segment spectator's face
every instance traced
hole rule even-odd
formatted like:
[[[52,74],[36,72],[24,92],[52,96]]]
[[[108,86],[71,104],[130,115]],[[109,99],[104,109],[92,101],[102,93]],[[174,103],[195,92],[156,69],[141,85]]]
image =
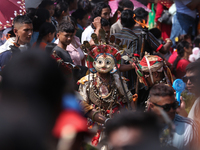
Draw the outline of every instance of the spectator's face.
[[[60,31],[57,35],[58,39],[59,37],[59,43],[60,41],[62,45],[63,44],[65,46],[69,45],[71,43],[73,35],[73,33],[61,32]]]
[[[51,43],[55,36],[55,32],[53,33],[49,33],[48,37],[49,35],[49,39],[48,42]]]
[[[110,16],[110,12],[111,13],[109,8],[103,8],[101,13],[101,17],[107,20],[109,20]]]
[[[158,115],[158,116],[162,118],[161,114],[160,109],[163,109],[168,115],[171,120],[173,120],[175,116],[176,111],[178,104],[176,100],[175,101],[175,97],[174,95],[172,96],[163,96],[165,97],[159,96],[152,96],[150,99],[150,104],[149,104],[151,111],[152,111]]]
[[[18,42],[20,45],[24,45],[25,44],[30,43],[31,38],[33,31],[33,25],[31,24],[19,24],[13,29],[15,30],[13,30],[16,36],[16,38],[19,38]]]
[[[188,90],[190,92],[195,94],[195,84],[197,77],[195,73],[195,72],[188,71],[187,70],[186,75],[187,76],[183,77],[183,81],[186,83],[186,87]]]
[[[77,20],[78,24],[79,24],[83,27],[86,27],[87,26],[88,18],[88,14],[86,14],[82,20],[77,19],[79,20]]]
[[[54,14],[54,9],[55,11],[54,5],[49,5],[44,8],[47,9],[49,12],[50,16],[53,16]]]
[[[124,146],[131,145],[136,145],[136,144],[141,142],[142,140],[142,131],[140,129],[131,127],[122,127],[112,132],[109,137],[109,147],[112,147],[113,149],[122,150],[120,149]]]

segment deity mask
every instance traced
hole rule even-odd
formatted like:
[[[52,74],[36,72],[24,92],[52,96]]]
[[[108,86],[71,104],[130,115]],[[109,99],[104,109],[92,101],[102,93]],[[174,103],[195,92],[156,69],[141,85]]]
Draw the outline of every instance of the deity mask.
[[[103,73],[115,73],[117,70],[115,66],[115,63],[117,63],[118,68],[121,63],[121,58],[120,54],[117,49],[109,45],[98,45],[100,46],[96,46],[89,52],[87,60],[88,66],[89,69],[90,67],[90,72],[94,73],[98,72]]]
[[[103,73],[107,73],[111,71],[112,71],[115,66],[115,62],[113,58],[111,56],[104,54],[102,55],[100,55],[97,59],[97,60],[93,62],[93,65],[97,72]]]

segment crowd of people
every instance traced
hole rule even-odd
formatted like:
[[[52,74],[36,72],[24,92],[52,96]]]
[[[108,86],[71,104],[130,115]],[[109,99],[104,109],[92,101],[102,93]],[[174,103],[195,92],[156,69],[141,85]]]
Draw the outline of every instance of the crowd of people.
[[[200,79],[200,23],[199,19],[200,13],[200,2],[193,0],[137,0],[151,11],[147,11],[142,7],[135,8],[133,1],[129,0],[117,0],[118,7],[115,13],[111,14],[113,8],[109,5],[109,1],[98,0],[42,0],[36,8],[27,7],[25,15],[19,15],[14,18],[12,27],[0,31],[2,37],[0,43],[0,138],[0,149],[5,150],[36,150],[85,150],[89,149],[116,150],[130,150],[135,149],[142,150],[149,149],[200,150],[200,121],[198,117],[200,113]],[[178,102],[173,84],[175,79],[181,79],[185,86],[184,93]],[[195,102],[185,103],[193,100],[187,99],[183,96],[191,95],[195,97]]]

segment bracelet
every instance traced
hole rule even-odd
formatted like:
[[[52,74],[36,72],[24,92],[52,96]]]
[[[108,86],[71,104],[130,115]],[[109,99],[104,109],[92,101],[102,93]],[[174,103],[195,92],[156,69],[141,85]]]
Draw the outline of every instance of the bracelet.
[[[94,122],[94,118],[97,113],[99,113],[99,111],[97,111],[93,113],[92,118],[93,123]]]
[[[105,126],[106,122],[111,118],[107,118],[104,123]]]

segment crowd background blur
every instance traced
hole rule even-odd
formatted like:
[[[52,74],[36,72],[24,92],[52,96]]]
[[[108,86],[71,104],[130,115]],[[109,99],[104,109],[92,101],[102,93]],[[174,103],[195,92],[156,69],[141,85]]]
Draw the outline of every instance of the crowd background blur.
[[[2,0],[0,8],[0,119],[0,149],[10,150],[19,149],[64,150],[101,149],[121,149],[125,150],[134,149],[146,149],[150,147],[154,149],[168,149],[195,150],[199,148],[200,124],[199,116],[200,110],[199,106],[200,64],[200,0],[194,0],[12,0],[12,4]],[[109,106],[109,110],[99,110],[107,112],[101,117],[99,111],[92,110],[84,114],[82,100],[84,96],[80,97],[80,86],[77,82],[86,83],[85,76],[92,73],[90,63],[99,57],[93,58],[88,55],[94,47],[100,43],[113,45],[119,50],[123,50],[122,56],[119,67],[117,65],[112,68],[126,84],[133,97],[132,111],[123,110],[121,114],[112,114],[119,106]],[[171,87],[175,79],[180,79],[186,84],[178,105]],[[113,87],[111,85],[112,75],[106,79],[97,75],[104,88],[99,90],[103,93],[111,93]],[[96,104],[89,103],[85,105],[94,109]],[[85,93],[90,93],[90,87],[86,87]],[[97,146],[92,145],[96,140],[100,140]],[[100,136],[100,130],[105,132]],[[95,121],[95,117],[102,122]],[[107,61],[107,66],[112,62]],[[121,78],[121,74],[127,78]],[[98,60],[99,64],[104,63]],[[93,62],[92,66],[97,64]]]

